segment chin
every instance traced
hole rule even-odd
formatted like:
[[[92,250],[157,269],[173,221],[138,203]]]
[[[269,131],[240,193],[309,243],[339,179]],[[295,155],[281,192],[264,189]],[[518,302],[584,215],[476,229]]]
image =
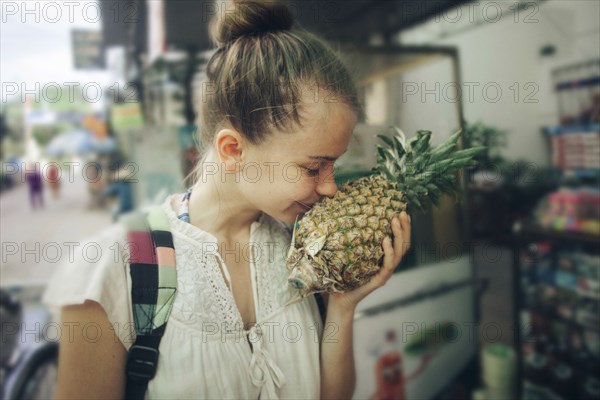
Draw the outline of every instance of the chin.
[[[282,222],[283,222],[288,225],[293,225],[296,220],[296,216],[291,216],[287,214],[282,217],[283,218],[277,218]],[[298,219],[300,219],[302,216],[303,215],[298,215]]]
[[[288,225],[291,225],[295,223],[297,217],[299,221],[302,218],[305,212],[299,212],[295,210],[287,210],[282,213],[278,215],[272,216],[275,218],[282,222],[283,222]]]
[[[288,207],[288,208],[275,213],[271,213],[266,211],[263,211],[275,219],[288,225],[293,225],[297,218],[299,221],[310,209],[303,207],[299,206],[297,202]]]

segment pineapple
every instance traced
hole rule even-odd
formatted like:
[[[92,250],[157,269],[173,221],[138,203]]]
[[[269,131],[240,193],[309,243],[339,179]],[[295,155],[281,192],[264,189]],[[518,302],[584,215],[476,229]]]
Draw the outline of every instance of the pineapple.
[[[456,171],[465,166],[474,165],[473,156],[484,149],[480,147],[454,151],[461,131],[452,135],[445,143],[432,150],[430,140],[432,132],[420,130],[408,143],[401,130],[395,128],[395,137],[377,135],[386,145],[377,147],[378,155],[377,167],[373,168],[371,175],[348,183],[341,187],[333,198],[325,198],[319,202],[295,225],[286,263],[290,273],[288,282],[304,296],[316,292],[344,292],[362,286],[381,268],[383,257],[382,240],[392,234],[391,219],[409,206],[423,209],[424,200],[428,199],[436,205],[444,193],[454,193]]]

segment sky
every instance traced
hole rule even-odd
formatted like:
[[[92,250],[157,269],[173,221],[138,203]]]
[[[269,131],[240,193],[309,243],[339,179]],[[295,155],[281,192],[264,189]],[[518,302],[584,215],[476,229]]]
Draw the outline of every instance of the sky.
[[[99,9],[97,1],[18,1],[0,0],[0,80],[2,84],[2,101],[6,100],[5,90],[8,84],[16,83],[19,88],[23,87],[27,90],[33,90],[38,83],[40,87],[51,82],[62,84],[66,82],[97,83],[103,87],[110,85],[107,71],[78,71],[73,68],[70,32],[73,28],[95,30],[101,30],[101,20],[97,13]]]

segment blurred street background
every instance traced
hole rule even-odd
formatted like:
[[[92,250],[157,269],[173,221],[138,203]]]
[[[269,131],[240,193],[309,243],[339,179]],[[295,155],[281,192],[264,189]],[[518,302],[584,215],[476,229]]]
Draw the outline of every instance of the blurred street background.
[[[6,243],[10,241],[20,248],[31,249],[30,253],[22,258],[20,250],[18,257],[9,257],[5,252],[6,260],[2,265],[2,281],[8,285],[23,286],[44,286],[50,279],[58,258],[48,250],[49,257],[39,257],[41,250],[35,248],[41,243],[47,244],[51,243],[62,244],[66,242],[77,242],[83,237],[91,236],[111,223],[110,215],[104,210],[90,210],[88,206],[89,199],[84,179],[80,177],[72,183],[65,185],[60,198],[54,200],[47,197],[45,207],[32,212],[28,202],[23,200],[28,198],[28,189],[26,185],[20,185],[3,194],[0,206],[2,221],[0,232]],[[25,223],[30,224],[26,229],[13,229]],[[60,220],[60,224],[55,223]]]
[[[358,379],[355,398],[438,399],[600,399],[600,2],[584,0],[474,1],[457,0],[285,0],[302,26],[331,42],[354,74],[367,115],[358,124],[346,154],[338,161],[336,179],[340,183],[366,175],[376,161],[376,134],[392,135],[389,125],[399,126],[409,138],[419,129],[432,130],[435,145],[462,128],[462,148],[484,145],[489,149],[478,158],[479,165],[461,173],[461,195],[444,198],[439,207],[412,214],[414,244],[389,284],[360,303],[355,322],[355,352]],[[188,177],[203,150],[199,142],[198,109],[210,91],[204,69],[214,50],[207,33],[208,20],[228,10],[224,2],[208,0],[0,1],[0,192],[2,359],[0,379],[3,398],[51,398],[56,376],[56,335],[52,317],[40,299],[57,266],[68,261],[69,246],[95,236],[127,212],[162,202],[168,194],[183,192],[192,182]],[[396,380],[381,364],[395,354],[400,377]]]

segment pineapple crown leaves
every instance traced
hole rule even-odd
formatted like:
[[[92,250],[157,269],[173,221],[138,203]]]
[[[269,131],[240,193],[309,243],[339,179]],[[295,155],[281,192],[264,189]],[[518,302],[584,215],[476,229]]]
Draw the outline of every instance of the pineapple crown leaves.
[[[464,167],[477,165],[473,157],[483,151],[486,147],[476,147],[463,150],[455,150],[461,134],[460,130],[455,133],[445,142],[435,148],[431,147],[431,131],[420,130],[408,141],[403,132],[396,127],[391,127],[395,132],[395,136],[376,135],[384,142],[384,146],[377,146],[377,167],[373,168],[372,172],[383,176],[396,184],[398,190],[403,193],[407,202],[422,210],[426,199],[437,205],[444,194],[455,194],[455,172]]]

